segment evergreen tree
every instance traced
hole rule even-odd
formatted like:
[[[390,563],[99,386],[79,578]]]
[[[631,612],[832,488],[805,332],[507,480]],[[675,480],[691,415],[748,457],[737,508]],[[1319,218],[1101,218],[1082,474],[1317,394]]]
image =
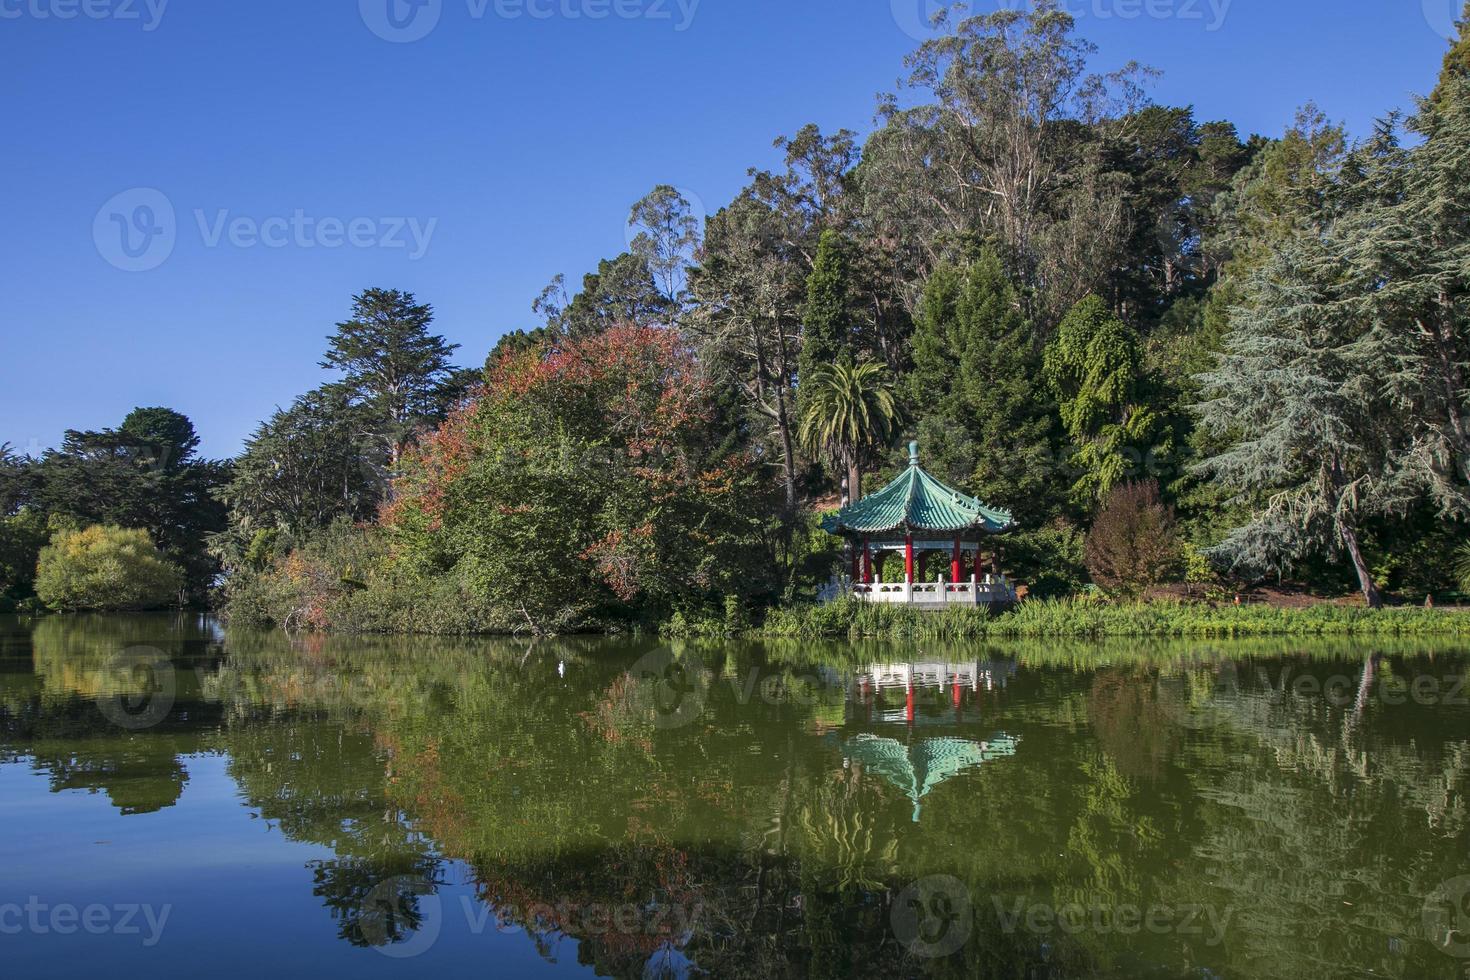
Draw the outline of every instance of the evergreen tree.
[[[834,363],[845,355],[853,359],[850,266],[846,246],[840,234],[829,229],[821,234],[813,268],[807,280],[807,298],[803,313],[803,330],[801,363],[803,367]]]
[[[610,260],[600,260],[597,271],[584,276],[582,289],[559,314],[562,335],[572,338],[585,338],[622,325],[649,326],[665,322],[676,308],[675,303],[660,293],[646,257],[629,252]]]
[[[428,331],[434,317],[432,306],[417,303],[413,294],[395,290],[369,289],[353,298],[352,318],[337,325],[321,367],[342,371],[341,388],[351,400],[366,407],[375,420],[375,429],[391,461],[396,461],[402,448],[417,434],[441,419],[444,401],[442,387],[452,374],[450,359],[457,346]]]
[[[1342,220],[1340,257],[1364,288],[1349,298],[1360,316],[1376,326],[1364,341],[1382,357],[1379,368],[1398,409],[1414,418],[1414,432],[1401,457],[1406,471],[1422,482],[1443,512],[1461,519],[1470,518],[1470,333],[1465,328],[1470,307],[1470,95],[1470,39],[1463,31],[1448,56],[1436,90],[1422,102],[1408,126],[1423,142],[1411,150],[1401,149],[1393,135],[1393,118],[1381,125],[1377,137],[1353,158],[1357,207]]]
[[[252,546],[298,543],[338,519],[365,520],[372,516],[384,495],[380,445],[373,431],[373,418],[365,406],[351,402],[339,388],[331,386],[302,395],[288,409],[280,410],[258,427],[235,464],[232,481],[219,493],[230,509],[230,533],[212,544],[229,564],[237,564]]]
[[[1217,367],[1202,378],[1206,397],[1199,407],[1202,426],[1213,434],[1234,437],[1228,447],[1201,463],[1202,472],[1240,493],[1252,493],[1259,502],[1247,523],[1231,532],[1214,552],[1236,569],[1254,572],[1280,568],[1318,553],[1346,551],[1368,605],[1378,607],[1383,600],[1362,552],[1361,537],[1364,522],[1405,507],[1409,501],[1393,464],[1405,421],[1379,383],[1382,367],[1372,344],[1363,343],[1373,328],[1344,297],[1364,294],[1372,283],[1345,274],[1331,223],[1320,229],[1304,229],[1239,283],[1243,302],[1232,310],[1232,329]]]
[[[928,463],[940,474],[992,504],[1008,508],[1029,524],[1049,515],[1058,505],[1052,443],[1055,436],[1050,395],[1041,379],[1041,361],[1031,326],[1021,311],[1019,299],[997,256],[988,251],[969,267],[941,266],[928,282],[920,309],[912,346],[913,370],[907,375],[905,392]]]
[[[1136,473],[1150,458],[1173,452],[1173,436],[1159,407],[1159,386],[1144,370],[1142,348],[1136,333],[1109,311],[1101,299],[1091,295],[1068,312],[1044,353],[1044,373],[1056,397],[1062,425],[1078,446],[1073,462],[1080,472],[1072,491],[1079,500],[1098,500],[1118,483]]]
[[[190,419],[168,408],[139,408],[130,413],[117,429],[65,432],[61,448],[46,453],[35,468],[33,504],[46,513],[83,525],[99,524],[146,530],[169,560],[184,568],[191,601],[202,601],[219,568],[206,549],[206,539],[225,528],[226,512],[214,493],[229,479],[230,467],[226,463],[197,459],[199,440]]]

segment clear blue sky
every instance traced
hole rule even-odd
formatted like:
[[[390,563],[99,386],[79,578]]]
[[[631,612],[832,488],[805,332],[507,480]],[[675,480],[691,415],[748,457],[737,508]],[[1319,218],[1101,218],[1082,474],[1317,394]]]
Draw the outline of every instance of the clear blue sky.
[[[770,141],[807,123],[869,131],[876,92],[892,88],[926,0],[398,0],[393,21],[384,0],[0,0],[3,190],[0,439],[34,452],[56,443],[64,429],[114,426],[133,405],[169,405],[193,417],[210,455],[231,456],[261,417],[324,379],[317,366],[327,333],[364,286],[403,287],[436,306],[439,330],[463,346],[461,362],[476,365],[504,331],[533,323],[528,304],[556,271],[575,281],[600,258],[624,249],[626,208],[656,183],[673,183],[714,211],[743,186],[746,168],[777,163]],[[1356,132],[1433,84],[1456,0],[1070,0],[1084,34],[1100,45],[1100,69],[1134,58],[1163,70],[1157,102],[1195,105],[1199,119],[1230,118],[1245,132],[1279,134],[1299,104],[1312,99]],[[164,226],[163,206],[175,210],[174,236],[142,236]],[[124,229],[139,256],[121,251]]]

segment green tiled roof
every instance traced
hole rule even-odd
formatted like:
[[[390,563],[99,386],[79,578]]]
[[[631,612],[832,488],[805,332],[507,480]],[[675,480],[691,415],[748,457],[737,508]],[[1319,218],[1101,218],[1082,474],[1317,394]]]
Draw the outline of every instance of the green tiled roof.
[[[946,486],[923,470],[918,463],[917,444],[911,444],[911,461],[907,471],[883,489],[824,519],[823,528],[832,534],[851,533],[873,534],[897,531],[946,532],[982,531],[988,533],[999,533],[1015,526],[1010,512],[988,507],[979,500]]]

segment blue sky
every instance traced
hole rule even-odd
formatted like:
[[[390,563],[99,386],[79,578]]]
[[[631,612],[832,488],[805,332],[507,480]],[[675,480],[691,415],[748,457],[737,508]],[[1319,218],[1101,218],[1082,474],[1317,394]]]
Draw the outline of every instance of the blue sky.
[[[35,453],[58,442],[64,429],[114,426],[133,405],[169,405],[193,417],[210,456],[232,456],[259,420],[326,377],[317,365],[332,324],[345,317],[351,294],[367,286],[403,287],[436,306],[439,331],[462,345],[461,362],[476,365],[505,330],[533,324],[529,303],[557,271],[574,283],[601,258],[624,250],[627,207],[657,183],[671,183],[713,212],[740,189],[748,167],[776,165],[772,140],[807,123],[869,131],[876,93],[893,88],[930,0],[390,0],[329,0],[0,0],[0,76],[7,96],[0,120],[3,298],[0,314],[0,439]],[[1099,45],[1099,69],[1138,59],[1165,72],[1152,94],[1159,103],[1195,105],[1199,119],[1230,118],[1245,132],[1279,134],[1299,104],[1312,99],[1356,133],[1433,85],[1456,0],[1069,0],[1083,34]],[[979,11],[1025,0],[974,0]]]

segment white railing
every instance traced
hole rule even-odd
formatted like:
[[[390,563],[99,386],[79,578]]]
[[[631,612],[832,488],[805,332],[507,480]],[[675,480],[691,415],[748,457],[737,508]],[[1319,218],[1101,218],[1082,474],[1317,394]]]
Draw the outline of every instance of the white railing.
[[[898,689],[960,686],[973,691],[993,690],[998,686],[1004,688],[1008,679],[1017,669],[1014,663],[985,661],[964,663],[926,662],[875,664],[860,673],[857,679],[860,686],[866,684],[874,689]]]
[[[1018,601],[1017,591],[1005,576],[986,575],[982,581],[973,575],[968,582],[949,583],[942,576],[933,582],[907,583],[853,583],[845,579],[831,583],[820,592],[819,599],[824,602],[833,601],[846,592],[863,601],[881,603],[933,605],[1009,605]]]

